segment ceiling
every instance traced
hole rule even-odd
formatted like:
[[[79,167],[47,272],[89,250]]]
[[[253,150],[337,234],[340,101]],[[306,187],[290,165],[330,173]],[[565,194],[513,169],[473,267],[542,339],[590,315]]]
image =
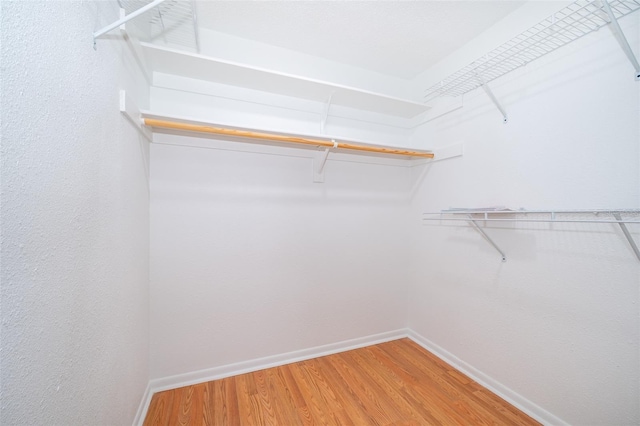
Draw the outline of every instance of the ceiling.
[[[525,3],[525,1],[423,1],[198,1],[197,6],[198,23],[200,27],[272,45],[401,78],[410,79],[427,69]]]

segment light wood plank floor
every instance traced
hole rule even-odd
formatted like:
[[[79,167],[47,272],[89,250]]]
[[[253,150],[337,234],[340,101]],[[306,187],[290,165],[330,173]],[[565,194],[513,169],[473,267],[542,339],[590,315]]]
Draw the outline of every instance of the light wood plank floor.
[[[207,425],[393,425],[477,425],[494,424],[517,425],[535,425],[539,424],[531,418],[453,368],[409,339],[402,339],[310,360],[154,394],[144,425],[180,425],[184,424]]]

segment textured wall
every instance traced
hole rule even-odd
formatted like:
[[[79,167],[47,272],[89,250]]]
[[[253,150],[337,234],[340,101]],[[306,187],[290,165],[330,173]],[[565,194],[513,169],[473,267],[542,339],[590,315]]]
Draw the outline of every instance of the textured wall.
[[[158,144],[151,145],[151,378],[159,378],[304,349],[404,328],[406,321],[406,277],[407,239],[405,219],[408,208],[409,169],[403,167],[328,161],[324,184],[312,183],[312,159],[296,157],[297,149],[281,150],[275,155],[204,148],[221,146],[214,141],[156,134]],[[169,146],[162,143],[197,144],[204,147]]]
[[[115,425],[131,423],[148,380],[148,202],[147,171],[148,145],[118,111],[118,88],[134,88],[143,99],[145,83],[127,56],[126,42],[116,39],[99,41],[97,52],[92,49],[91,31],[117,18],[116,2],[2,2],[2,207],[2,284],[1,424]]]
[[[431,222],[415,228],[413,285],[410,294],[409,327],[447,351],[560,418],[572,424],[640,424],[639,294],[640,264],[616,225],[559,224],[490,224],[487,231],[507,254],[507,263],[501,263],[499,254],[475,231],[465,224]],[[413,223],[418,224],[421,212],[453,207],[483,207],[504,205],[511,208],[547,209],[640,208],[640,83],[633,80],[633,70],[608,28],[603,29],[492,84],[495,92],[509,113],[509,124],[502,124],[499,112],[480,89],[465,97],[465,107],[429,124],[422,134],[437,144],[465,143],[464,157],[434,164],[414,202]],[[640,51],[640,17],[637,13],[621,21],[637,55]],[[636,241],[640,242],[640,226],[631,226]]]
[[[101,40],[97,53],[91,47],[90,32],[116,17],[115,3],[38,2],[0,2],[2,18],[2,258],[2,339],[0,424],[130,424],[148,379],[148,322],[151,317],[151,375],[155,378],[266,356],[395,329],[406,325],[407,256],[414,254],[409,324],[414,330],[564,420],[574,423],[640,423],[638,289],[640,266],[615,226],[498,226],[490,230],[510,258],[504,265],[490,246],[468,227],[419,226],[420,212],[455,206],[507,205],[511,207],[566,208],[638,207],[640,203],[640,86],[631,79],[631,68],[606,28],[495,84],[511,116],[507,126],[481,92],[467,97],[464,109],[429,124],[415,140],[428,137],[436,146],[465,142],[465,157],[433,165],[408,217],[404,196],[411,183],[406,168],[329,162],[326,184],[311,184],[311,161],[301,158],[161,145],[153,146],[152,197],[152,292],[147,289],[149,241],[146,143],[117,111],[117,89],[125,87],[144,100],[145,87],[121,40]],[[638,16],[622,22],[637,52],[640,44]],[[413,245],[408,245],[407,223],[415,225]]]

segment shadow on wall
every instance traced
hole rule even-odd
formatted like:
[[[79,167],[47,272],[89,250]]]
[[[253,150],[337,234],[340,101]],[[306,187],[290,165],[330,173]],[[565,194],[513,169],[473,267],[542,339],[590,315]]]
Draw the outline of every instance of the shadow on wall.
[[[269,202],[295,204],[338,204],[342,205],[351,204],[391,205],[396,206],[400,203],[408,204],[408,192],[405,190],[401,192],[365,190],[355,190],[328,188],[319,183],[317,188],[302,189],[271,186],[257,186],[253,187],[247,186],[224,185],[214,186],[204,185],[196,187],[165,187],[154,190],[154,197],[158,200],[169,199],[174,200],[193,201],[205,204],[212,202],[243,203]]]
[[[420,167],[410,167],[406,161],[401,162],[381,163],[379,158],[376,163],[363,162],[360,155],[349,156],[344,154],[329,159],[324,167],[325,183],[313,183],[314,161],[307,151],[298,151],[293,149],[268,152],[248,152],[168,144],[153,144],[152,149],[152,189],[156,199],[186,200],[199,203],[218,202],[239,203],[256,202],[344,204],[374,204],[402,206],[407,205],[429,168],[421,168],[422,174],[417,176],[412,170]]]

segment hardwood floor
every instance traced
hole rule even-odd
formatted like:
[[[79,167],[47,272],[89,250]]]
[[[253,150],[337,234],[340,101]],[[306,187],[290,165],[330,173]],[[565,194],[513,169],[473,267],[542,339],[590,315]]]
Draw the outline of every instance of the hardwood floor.
[[[402,339],[390,342],[296,363],[158,393],[153,396],[144,425],[178,425],[187,424],[202,425],[391,425],[395,426],[424,425],[482,425],[486,424],[535,425],[539,423],[442,361],[409,339]]]

